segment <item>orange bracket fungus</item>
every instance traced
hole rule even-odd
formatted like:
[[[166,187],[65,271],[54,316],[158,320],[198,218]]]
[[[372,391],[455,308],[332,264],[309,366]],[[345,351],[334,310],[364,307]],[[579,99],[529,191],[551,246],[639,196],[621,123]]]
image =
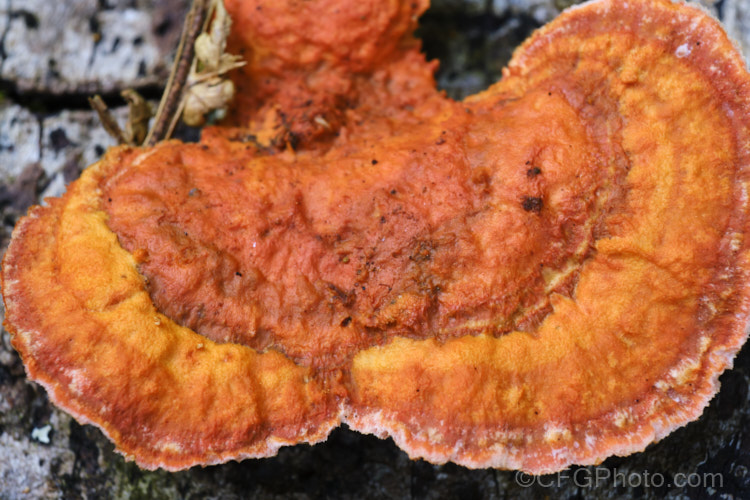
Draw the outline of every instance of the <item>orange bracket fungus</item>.
[[[750,290],[749,251],[750,79],[742,59],[717,22],[693,6],[662,0],[596,1],[568,10],[525,42],[516,52],[499,83],[459,103],[436,91],[432,71],[411,34],[428,1],[230,1],[226,3],[234,23],[227,49],[247,62],[231,76],[238,95],[223,124],[206,128],[199,144],[164,141],[146,149],[120,145],[84,172],[63,197],[33,208],[17,227],[4,261],[2,282],[9,330],[31,378],[44,385],[55,404],[102,429],[124,454],[143,467],[172,469],[274,454],[280,446],[322,441],[339,424],[392,439],[412,456],[475,467],[513,468],[540,474],[638,451],[698,416],[718,389],[718,378],[745,340]]]

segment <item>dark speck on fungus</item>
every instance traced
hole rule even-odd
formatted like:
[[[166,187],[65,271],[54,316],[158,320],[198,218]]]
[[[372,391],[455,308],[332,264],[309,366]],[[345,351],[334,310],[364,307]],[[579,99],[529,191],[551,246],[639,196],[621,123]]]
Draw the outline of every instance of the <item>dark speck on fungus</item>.
[[[543,205],[543,201],[541,197],[536,197],[524,196],[521,203],[524,210],[528,212],[533,212],[538,213],[542,211]]]

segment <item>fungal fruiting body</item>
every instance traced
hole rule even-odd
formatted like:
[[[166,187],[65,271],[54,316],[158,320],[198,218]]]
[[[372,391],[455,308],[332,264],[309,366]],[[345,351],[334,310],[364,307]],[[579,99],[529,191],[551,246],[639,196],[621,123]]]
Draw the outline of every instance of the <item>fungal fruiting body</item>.
[[[141,467],[173,469],[274,454],[279,446],[323,440],[341,421],[360,431],[391,437],[412,456],[475,467],[501,467],[543,473],[637,451],[698,416],[718,388],[717,379],[744,341],[748,304],[748,196],[750,80],[741,57],[716,21],[694,7],[663,1],[597,1],[569,10],[536,33],[517,50],[500,83],[459,103],[436,91],[431,71],[410,33],[427,2],[226,2],[235,23],[229,45],[248,62],[234,77],[239,99],[226,124],[206,129],[199,144],[166,141],[150,148],[114,147],[61,197],[31,211],[18,225],[2,266],[6,324],[31,376],[47,388],[53,401],[83,421],[97,425]],[[309,20],[327,19],[325,30]]]

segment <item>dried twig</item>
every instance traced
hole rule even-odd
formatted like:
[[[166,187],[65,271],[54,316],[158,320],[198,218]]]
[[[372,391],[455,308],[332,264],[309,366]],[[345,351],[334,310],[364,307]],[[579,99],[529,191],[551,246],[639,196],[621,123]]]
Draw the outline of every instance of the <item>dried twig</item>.
[[[181,113],[183,97],[183,91],[189,74],[193,64],[195,41],[203,30],[208,14],[209,0],[193,0],[190,10],[185,21],[181,38],[175,57],[175,63],[170,74],[166,87],[155,116],[154,123],[145,140],[144,145],[151,146],[163,139],[170,136]]]
[[[88,99],[91,106],[97,113],[101,121],[104,128],[110,136],[114,137],[117,140],[118,144],[125,144],[129,142],[126,138],[123,132],[117,122],[111,114],[109,110],[100,95],[98,94]]]

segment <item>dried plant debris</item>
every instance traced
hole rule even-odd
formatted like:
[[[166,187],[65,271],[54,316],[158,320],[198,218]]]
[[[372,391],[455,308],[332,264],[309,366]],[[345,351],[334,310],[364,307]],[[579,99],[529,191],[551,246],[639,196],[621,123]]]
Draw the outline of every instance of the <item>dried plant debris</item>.
[[[218,113],[217,119],[223,118],[227,106],[233,98],[235,90],[232,81],[223,77],[228,72],[245,64],[241,57],[226,53],[226,42],[231,26],[231,21],[221,0],[213,0],[212,5],[212,11],[207,18],[211,19],[209,30],[200,34],[195,42],[195,57],[187,82],[187,94],[184,98],[183,120],[189,125],[194,126],[204,125],[206,116],[210,113]]]
[[[231,25],[231,21],[221,0],[195,0],[186,19],[182,38],[176,54],[176,61],[155,116],[153,126],[149,130],[149,124],[153,114],[150,104],[135,90],[127,89],[121,93],[129,107],[129,118],[123,131],[108,112],[106,105],[99,95],[90,98],[90,103],[100,117],[105,128],[120,144],[137,145],[148,144],[152,145],[171,136],[180,117],[188,126],[198,126],[205,123],[205,117],[213,112],[213,120],[222,118],[234,95],[234,83],[222,75],[245,64],[240,57],[225,53],[226,41]]]

